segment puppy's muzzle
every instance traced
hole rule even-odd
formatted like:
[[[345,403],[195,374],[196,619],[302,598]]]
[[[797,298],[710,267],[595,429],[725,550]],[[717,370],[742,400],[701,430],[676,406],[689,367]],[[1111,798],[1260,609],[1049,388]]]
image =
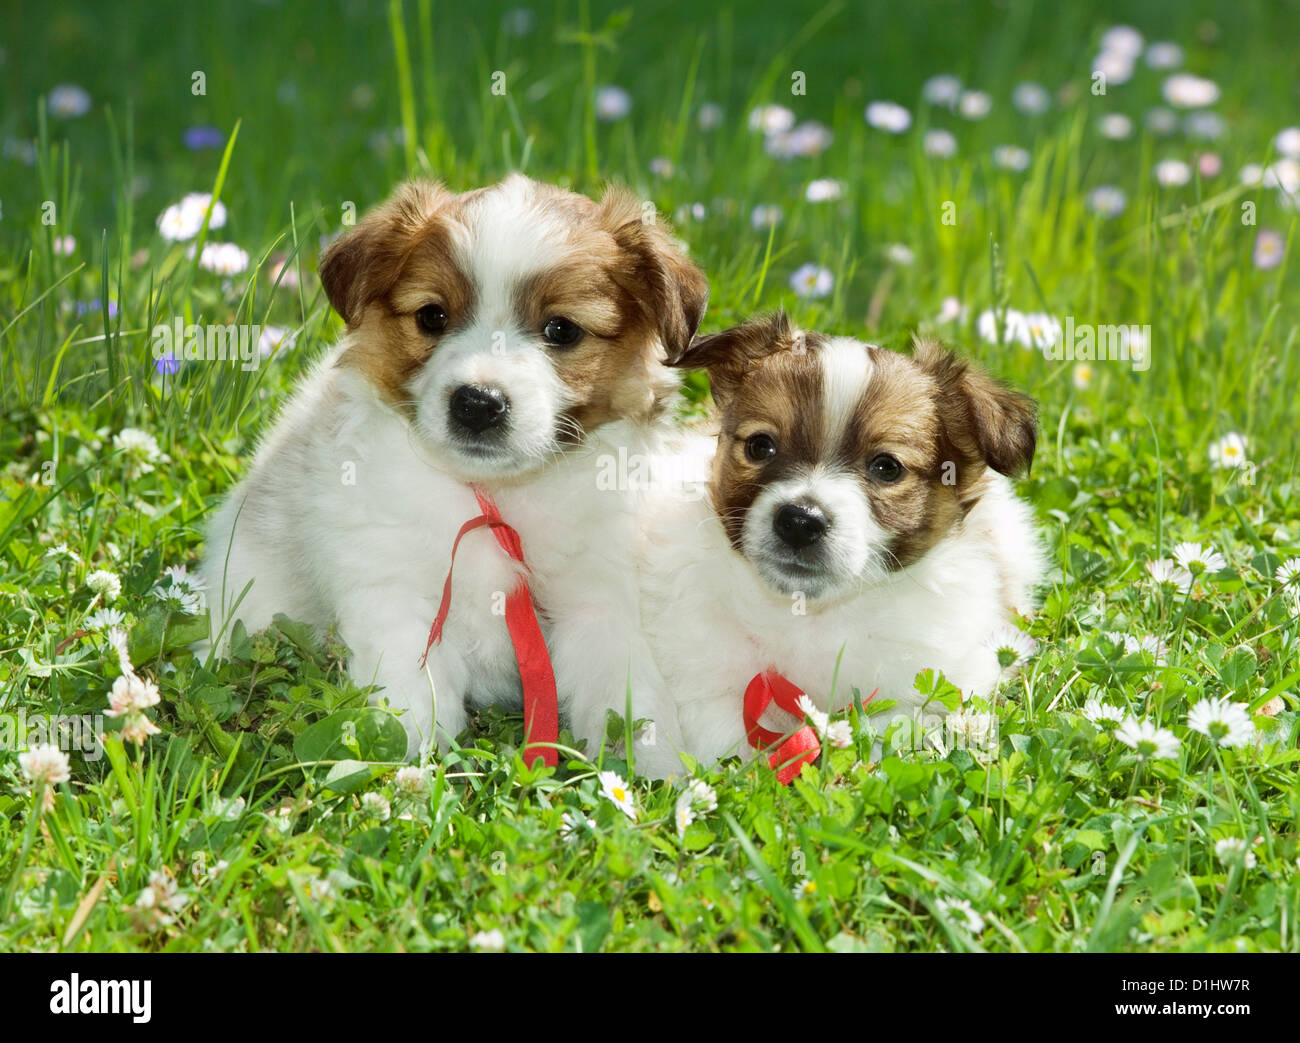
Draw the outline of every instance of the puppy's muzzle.
[[[453,392],[449,406],[450,416],[455,426],[469,433],[477,435],[503,424],[509,412],[510,402],[506,395],[498,388],[476,385],[462,385]]]
[[[776,513],[773,520],[773,531],[787,545],[797,551],[806,548],[821,540],[830,526],[823,511],[815,506],[802,504],[786,503]]]

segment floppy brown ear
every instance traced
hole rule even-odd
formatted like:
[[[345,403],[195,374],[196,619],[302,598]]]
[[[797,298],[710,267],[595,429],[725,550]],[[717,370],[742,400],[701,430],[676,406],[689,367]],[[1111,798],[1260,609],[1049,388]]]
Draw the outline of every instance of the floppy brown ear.
[[[709,294],[708,282],[702,271],[677,246],[663,220],[649,203],[644,203],[626,189],[609,185],[599,205],[600,220],[634,261],[632,273],[635,285],[628,287],[658,334],[670,364],[681,356],[697,331],[705,311]]]
[[[354,229],[327,246],[319,261],[319,273],[327,298],[351,329],[358,325],[367,305],[392,288],[419,231],[451,194],[440,184],[427,181],[411,181],[400,186],[385,202],[368,213]]]
[[[779,351],[792,348],[802,335],[793,325],[784,311],[778,311],[717,333],[696,338],[685,352],[669,365],[684,369],[704,369],[708,374],[712,396],[719,405],[724,404],[738,386],[751,366],[757,361]]]
[[[949,438],[958,452],[970,459],[979,458],[995,471],[1009,476],[1029,471],[1035,453],[1037,434],[1037,410],[1032,399],[1000,382],[934,342],[917,339],[913,358],[937,380],[944,399],[943,422]]]

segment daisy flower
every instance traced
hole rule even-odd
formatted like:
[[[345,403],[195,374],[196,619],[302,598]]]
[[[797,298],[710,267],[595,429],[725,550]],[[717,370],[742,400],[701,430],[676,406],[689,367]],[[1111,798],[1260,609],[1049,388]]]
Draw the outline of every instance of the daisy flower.
[[[945,716],[945,727],[952,739],[954,747],[976,752],[990,753],[998,749],[998,720],[994,714],[968,711],[959,711]]]
[[[1227,567],[1226,558],[1212,548],[1202,548],[1201,543],[1180,542],[1171,551],[1174,562],[1194,575],[1202,573],[1216,573]]]
[[[816,203],[832,201],[840,199],[843,194],[843,185],[840,181],[829,178],[822,178],[811,181],[806,189],[805,196],[808,202]]]
[[[932,105],[952,108],[956,104],[961,96],[962,84],[958,77],[948,74],[938,74],[927,79],[922,88],[922,96],[925,101]]]
[[[810,898],[816,895],[817,888],[816,884],[813,880],[805,878],[794,888],[794,896],[797,898]]]
[[[1168,41],[1156,41],[1149,45],[1145,54],[1145,61],[1149,68],[1160,70],[1169,70],[1178,68],[1183,63],[1183,49],[1176,43]]]
[[[120,578],[113,572],[106,570],[97,570],[87,575],[86,584],[95,594],[104,598],[108,601],[114,601],[120,596],[121,588]]]
[[[1248,745],[1255,737],[1255,726],[1247,709],[1240,704],[1224,698],[1207,698],[1194,705],[1188,714],[1187,723],[1189,728],[1206,736],[1217,746],[1228,748]]]
[[[892,101],[877,100],[867,105],[864,111],[864,118],[868,125],[891,134],[902,134],[910,128],[912,119],[910,111],[904,107]]]
[[[1132,26],[1121,24],[1109,28],[1102,36],[1100,42],[1101,50],[1125,55],[1134,58],[1141,53],[1144,43],[1143,35]]]
[[[994,652],[1003,670],[1010,669],[1024,664],[1035,654],[1037,647],[1036,641],[1022,631],[1008,623],[1002,623],[985,639],[984,646]]]
[[[1045,313],[1029,313],[1024,318],[1024,322],[1029,344],[1033,348],[1041,350],[1056,344],[1061,340],[1062,332],[1061,323],[1055,317]]]
[[[199,258],[199,267],[219,275],[230,276],[240,274],[249,268],[249,254],[235,243],[216,243],[205,243]]]
[[[53,252],[55,256],[70,256],[75,252],[76,246],[76,238],[70,235],[55,237],[52,244]]]
[[[717,809],[717,795],[715,790],[702,780],[692,780],[679,796],[675,806],[674,817],[679,834],[683,834],[688,826],[700,816]]]
[[[1230,837],[1221,839],[1215,843],[1215,854],[1225,865],[1240,864],[1247,869],[1255,868],[1257,860],[1246,841],[1240,838]]]
[[[78,554],[70,549],[66,542],[61,542],[46,551],[44,557],[53,559],[66,558],[71,562],[79,564],[81,560]]]
[[[559,832],[561,839],[567,842],[575,842],[584,830],[593,830],[597,827],[595,820],[576,812],[566,811],[561,814],[561,824]]]
[[[1025,315],[1013,309],[1007,308],[1003,314],[1003,331],[1002,344],[1008,344],[1018,342],[1028,347],[1028,329]],[[976,325],[978,334],[987,342],[995,344],[999,343],[998,332],[998,314],[990,309],[983,312],[978,316]]]
[[[1176,757],[1181,744],[1177,737],[1167,729],[1158,728],[1152,723],[1129,716],[1115,731],[1115,738],[1136,751],[1140,761],[1152,759],[1167,759]]]
[[[1122,84],[1128,82],[1132,77],[1134,70],[1134,55],[1114,50],[1104,50],[1093,59],[1092,69],[1093,74],[1100,74],[1107,83]]]
[[[91,108],[91,97],[85,89],[75,84],[58,84],[50,90],[47,100],[47,109],[50,115],[62,119],[78,118],[86,114]]]
[[[1083,717],[1099,727],[1110,728],[1116,727],[1122,723],[1125,717],[1125,711],[1095,697],[1087,700],[1081,712]]]
[[[1081,362],[1075,365],[1072,372],[1072,383],[1077,390],[1086,390],[1091,384],[1093,377],[1093,369],[1090,364]]]
[[[969,933],[978,934],[984,930],[985,922],[982,916],[974,910],[969,900],[959,899],[939,898],[936,903],[937,908],[946,915],[958,921]]]
[[[1169,557],[1146,562],[1146,568],[1156,586],[1170,585],[1174,586],[1185,592],[1190,589],[1194,581],[1193,575],[1185,569],[1175,565]]]
[[[1230,432],[1209,447],[1209,456],[1214,468],[1241,468],[1249,465],[1246,453],[1246,440],[1242,435],[1236,432]]]
[[[649,166],[650,172],[659,177],[671,177],[675,170],[674,164],[668,157],[658,156],[650,160]]]
[[[113,436],[113,447],[122,454],[125,461],[125,472],[127,478],[135,478],[153,472],[155,463],[166,460],[154,436],[142,430],[130,428],[125,428]]]
[[[924,135],[922,141],[922,147],[925,154],[930,157],[943,159],[950,158],[957,153],[958,145],[956,137],[946,129],[930,129]]]
[[[1252,255],[1252,260],[1255,267],[1261,270],[1270,270],[1279,266],[1285,255],[1285,240],[1280,233],[1272,229],[1260,229],[1256,235]]]
[[[1019,146],[1009,145],[1001,145],[994,148],[992,154],[992,159],[995,167],[1012,172],[1020,172],[1026,170],[1032,160],[1029,151]]]
[[[911,248],[901,243],[894,243],[887,246],[885,250],[886,259],[893,264],[906,267],[912,265],[915,260],[915,255]]]
[[[803,265],[792,274],[789,284],[799,297],[806,299],[820,299],[829,296],[834,287],[834,277],[828,268],[811,263]]]
[[[748,128],[753,131],[760,131],[765,134],[777,134],[789,131],[795,125],[795,115],[791,109],[775,104],[769,104],[756,107],[750,113],[748,119]]]
[[[965,119],[974,121],[984,119],[992,109],[993,103],[991,96],[982,91],[974,90],[967,90],[962,93],[958,101],[957,108],[958,113]]]
[[[1166,159],[1157,163],[1153,169],[1153,175],[1158,184],[1167,188],[1185,186],[1191,179],[1191,170],[1188,164],[1180,160],[1174,159]]]
[[[1288,127],[1279,132],[1274,139],[1274,149],[1280,155],[1295,159],[1300,159],[1300,127]]]
[[[1276,582],[1283,586],[1300,586],[1300,557],[1291,557],[1280,564],[1277,568],[1274,575]]]
[[[752,211],[750,220],[752,228],[757,231],[764,230],[775,226],[780,223],[783,218],[783,212],[778,206],[770,205],[757,205]]]
[[[767,154],[776,158],[786,159],[819,155],[829,147],[833,140],[833,133],[824,125],[815,121],[808,121],[797,126],[793,130],[767,135],[764,142],[764,149]]]
[[[819,709],[809,696],[805,694],[799,696],[797,703],[799,710],[814,726],[819,733],[824,733],[829,723],[829,715]]]
[[[1198,111],[1187,114],[1183,122],[1183,127],[1186,134],[1193,139],[1208,141],[1216,140],[1224,135],[1226,128],[1226,124],[1222,116],[1210,111]],[[1203,168],[1201,173],[1205,176],[1215,176],[1219,170],[1215,169],[1214,174],[1207,174]]]
[[[1154,135],[1160,137],[1166,137],[1176,132],[1178,125],[1177,115],[1171,110],[1162,106],[1157,106],[1147,111],[1145,119],[1145,127]]]
[[[830,723],[826,728],[825,735],[827,740],[831,746],[842,749],[850,747],[853,740],[852,729],[848,720],[837,720]]]
[[[1046,111],[1050,106],[1050,95],[1046,88],[1037,83],[1031,82],[1024,82],[1017,85],[1012,92],[1012,104],[1022,114],[1031,116],[1038,115]]]
[[[700,107],[697,114],[697,123],[701,130],[708,131],[714,130],[722,124],[725,114],[722,106],[714,102],[705,102]]]
[[[601,784],[601,793],[618,807],[631,821],[635,822],[637,818],[637,810],[634,804],[626,782],[616,773],[609,771],[600,772],[598,777]]]
[[[605,122],[616,122],[628,116],[632,107],[632,98],[628,91],[620,86],[612,85],[606,85],[597,89],[595,97],[595,110],[598,120]]]
[[[965,311],[959,299],[955,296],[947,296],[942,300],[940,310],[934,321],[938,323],[947,323],[960,321]]]
[[[125,622],[125,617],[122,612],[114,608],[104,607],[87,616],[83,621],[83,627],[88,630],[95,631],[102,631],[114,627],[119,627]]]
[[[1139,638],[1132,635],[1123,635],[1122,642],[1126,653],[1131,654],[1140,652],[1150,654],[1157,665],[1163,665],[1168,651],[1167,645],[1156,635],[1145,635]]]
[[[474,949],[485,952],[503,952],[506,944],[503,932],[498,928],[486,931],[479,931],[469,938],[469,945]]]
[[[1175,108],[1195,109],[1208,107],[1216,102],[1220,95],[1219,87],[1212,81],[1189,73],[1181,72],[1167,77],[1162,87],[1162,93],[1166,101]]]
[[[1128,116],[1118,113],[1111,113],[1102,117],[1098,124],[1099,133],[1104,137],[1111,140],[1124,140],[1131,136],[1133,129],[1133,122]]]

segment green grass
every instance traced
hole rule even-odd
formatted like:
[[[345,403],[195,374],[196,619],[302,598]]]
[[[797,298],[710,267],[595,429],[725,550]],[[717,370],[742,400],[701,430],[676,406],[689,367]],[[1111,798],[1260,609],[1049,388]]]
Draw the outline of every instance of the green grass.
[[[1240,186],[1241,166],[1270,160],[1273,135],[1294,122],[1293,3],[1239,3],[1228,18],[1210,4],[956,5],[865,11],[849,5],[751,7],[559,5],[522,38],[502,32],[499,12],[407,1],[406,5],[143,6],[111,19],[90,2],[18,11],[7,34],[0,136],[34,142],[34,166],[6,155],[0,226],[0,450],[0,713],[101,714],[118,665],[102,634],[85,632],[91,570],[120,574],[135,667],[162,687],[157,734],[140,748],[109,734],[103,759],[75,757],[52,811],[39,817],[12,748],[0,749],[0,948],[22,950],[463,949],[482,930],[519,949],[1290,950],[1300,949],[1297,600],[1272,577],[1279,562],[1300,553],[1298,289],[1294,263],[1261,270],[1251,260],[1260,228],[1295,240],[1295,215],[1272,190]],[[298,372],[339,330],[313,275],[321,240],[412,172],[472,188],[516,168],[593,193],[606,177],[628,182],[671,216],[699,201],[707,213],[676,224],[713,283],[706,331],[782,304],[803,324],[905,348],[915,329],[943,336],[1040,400],[1044,427],[1033,475],[1021,488],[1037,509],[1053,564],[1041,611],[1029,625],[1040,654],[992,700],[1000,726],[997,756],[896,750],[872,763],[870,725],[786,789],[767,768],[729,763],[696,773],[717,789],[718,807],[679,833],[672,815],[681,787],[635,782],[636,823],[600,795],[596,771],[627,766],[591,749],[550,774],[522,766],[518,717],[486,715],[461,750],[427,767],[420,793],[398,791],[395,722],[345,679],[345,653],[287,621],[269,636],[237,638],[235,662],[205,665],[185,650],[205,626],[150,596],[165,566],[196,562],[205,515],[239,475],[255,438]],[[1163,77],[1140,63],[1132,81],[1092,96],[1088,64],[1103,29],[1120,20],[1186,48],[1186,67],[1221,84],[1225,136],[1209,144],[1142,131]],[[1097,362],[1085,387],[1073,365],[978,337],[976,315],[1000,307],[1151,327],[1151,369]],[[165,381],[155,375],[148,331],[175,318],[284,325],[298,338],[255,371],[195,363]],[[206,234],[248,250],[250,271],[223,281],[156,234],[154,217],[187,192],[219,190],[230,222]],[[781,102],[835,133],[822,156],[774,160],[745,122],[751,106]],[[1221,751],[1186,726],[1189,707],[1211,695],[1275,713],[1256,745]],[[1094,696],[1171,730],[1183,740],[1176,758],[1145,762],[1079,711]],[[1228,565],[1186,594],[1151,584],[1144,566],[1185,539],[1213,545]],[[919,103],[923,80],[950,71],[994,97],[991,116],[973,123]],[[1152,164],[1206,149],[1222,157],[1223,173],[1176,189],[1156,186]],[[877,97],[906,104],[918,122],[898,138],[866,127],[862,108]],[[57,119],[42,99],[60,81],[83,84],[95,105],[79,119]],[[787,280],[806,261],[830,267],[836,287],[824,301],[798,300]],[[609,82],[631,91],[633,115],[612,125],[594,119],[591,88]],[[125,427],[152,433],[167,457],[147,472],[112,440]],[[1231,430],[1244,435],[1254,470],[1212,469],[1209,448]],[[1054,91],[1049,112],[1025,118],[1008,101],[1026,78]],[[919,145],[926,125],[952,128],[961,149],[953,160],[927,159]],[[1087,210],[1087,193],[1107,183],[1127,193],[1124,214],[1105,221]],[[187,152],[182,130],[210,122],[227,135],[227,150]],[[1108,111],[1130,114],[1139,128],[1126,142],[1102,139],[1095,124]],[[175,879],[174,909],[138,905],[156,873]],[[989,158],[999,143],[1032,150],[1026,172],[1000,171]],[[802,190],[816,176],[845,182],[841,202],[809,204]],[[1215,855],[1225,837],[1255,842],[1251,867]],[[1167,656],[1127,651],[1106,634],[1164,640]],[[760,203],[784,209],[775,229],[754,231],[748,215]],[[695,115],[706,99],[724,106],[724,124],[703,133]],[[966,308],[958,324],[935,322],[948,295]],[[948,903],[964,901],[982,916],[979,930]],[[913,250],[910,266],[888,259],[895,242]],[[807,95],[790,95],[793,72],[806,73]],[[672,161],[671,177],[649,173],[653,157]],[[191,94],[193,72],[205,72],[207,95]],[[269,275],[282,260],[302,283]]]

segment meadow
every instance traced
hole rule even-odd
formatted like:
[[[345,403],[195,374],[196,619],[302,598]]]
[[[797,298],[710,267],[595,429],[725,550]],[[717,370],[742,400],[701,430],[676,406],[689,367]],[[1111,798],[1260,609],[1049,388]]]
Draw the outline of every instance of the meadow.
[[[1186,3],[676,4],[448,5],[432,1],[103,5],[71,0],[11,11],[0,55],[0,548],[0,951],[719,951],[1295,951],[1300,949],[1300,480],[1300,277],[1291,261],[1300,209],[1300,3]],[[656,204],[712,281],[705,332],[782,305],[802,324],[906,351],[917,331],[949,342],[1040,402],[1039,454],[1020,491],[1034,505],[1052,565],[1038,612],[1007,641],[1008,678],[988,704],[933,683],[941,736],[924,742],[881,712],[854,715],[849,746],[830,749],[787,788],[762,762],[696,766],[676,783],[648,783],[608,750],[574,750],[555,771],[524,766],[520,717],[485,713],[450,755],[404,767],[402,726],[345,677],[346,649],[291,620],[236,640],[231,662],[203,662],[188,649],[209,627],[193,577],[205,523],[298,374],[341,330],[314,273],[321,246],[408,175],[474,188],[517,170],[591,194],[618,180]],[[237,362],[196,361],[156,332],[198,322],[259,327]],[[40,747],[56,717],[104,734],[68,756]],[[689,378],[681,409],[703,409],[706,381]],[[1088,358],[1088,336],[1125,357]]]

